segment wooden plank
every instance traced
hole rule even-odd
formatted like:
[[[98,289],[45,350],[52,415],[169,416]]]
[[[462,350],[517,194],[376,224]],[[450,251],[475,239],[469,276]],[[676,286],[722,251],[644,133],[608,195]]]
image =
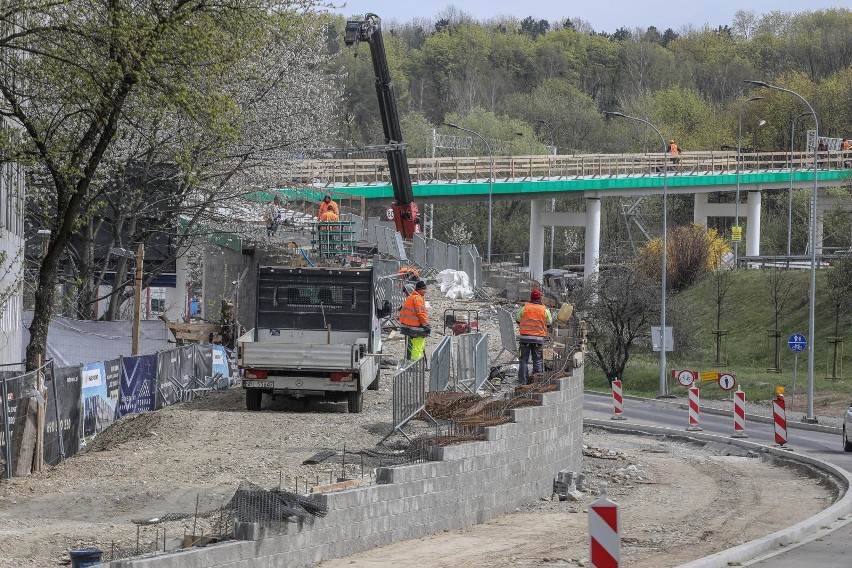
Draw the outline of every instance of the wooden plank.
[[[211,332],[222,332],[222,326],[217,324],[198,324],[174,322],[167,322],[167,326],[170,330],[177,331],[186,331]]]

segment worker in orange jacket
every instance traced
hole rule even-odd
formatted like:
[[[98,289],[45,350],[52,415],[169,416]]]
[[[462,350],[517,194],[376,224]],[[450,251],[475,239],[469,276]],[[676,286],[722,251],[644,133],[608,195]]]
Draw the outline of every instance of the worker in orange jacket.
[[[339,215],[339,208],[337,203],[333,201],[330,194],[326,194],[322,202],[320,203],[318,217],[320,217],[329,209],[333,211],[337,215]]]
[[[516,314],[516,320],[519,324],[519,344],[520,352],[518,376],[519,384],[524,385],[532,382],[528,374],[528,362],[531,354],[533,365],[533,373],[543,373],[543,347],[547,334],[548,326],[552,325],[552,316],[549,309],[542,305],[542,294],[540,289],[536,288],[531,291],[530,300],[519,308]]]
[[[406,360],[410,362],[416,361],[423,357],[425,350],[425,339],[431,332],[428,315],[424,298],[427,288],[426,283],[422,280],[418,280],[413,291],[406,299],[400,310],[399,322],[401,326],[401,333],[406,336]]]

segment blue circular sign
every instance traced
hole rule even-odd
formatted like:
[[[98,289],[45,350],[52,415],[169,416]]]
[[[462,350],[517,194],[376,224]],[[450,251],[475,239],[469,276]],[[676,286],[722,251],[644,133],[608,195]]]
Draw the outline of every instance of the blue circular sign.
[[[792,334],[788,340],[788,345],[791,350],[795,353],[803,351],[807,348],[807,340],[805,336],[801,334]]]

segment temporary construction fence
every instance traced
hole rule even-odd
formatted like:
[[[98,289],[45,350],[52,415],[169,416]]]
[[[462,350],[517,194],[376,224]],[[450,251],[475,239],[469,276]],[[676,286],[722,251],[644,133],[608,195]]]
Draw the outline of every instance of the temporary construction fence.
[[[502,355],[506,352],[510,353],[513,357],[518,358],[518,350],[515,332],[515,324],[513,316],[510,312],[502,308],[496,307],[495,310],[497,316],[501,341],[501,349],[493,359],[491,365],[497,362]]]
[[[475,394],[487,381],[489,372],[488,351],[488,334],[474,333],[458,335],[457,363],[455,377],[457,390],[464,390]]]
[[[429,371],[430,371],[429,392],[445,391],[449,383],[451,374],[452,360],[452,336],[445,336],[433,351]]]
[[[424,356],[416,361],[411,362],[395,373],[392,380],[393,414],[393,421],[394,427],[391,433],[398,431],[407,437],[402,427],[421,412],[425,412],[426,387],[425,380],[426,360]]]
[[[67,367],[56,367],[51,359],[40,370],[14,376],[1,375],[3,433],[0,442],[0,456],[4,463],[4,476],[25,475],[41,463],[55,465],[93,442],[97,435],[116,420],[128,414],[151,411],[177,402],[186,401],[215,389],[224,389],[231,386],[231,374],[226,349],[217,345],[191,345],[147,355],[124,357]],[[42,450],[39,455],[35,450],[40,444]]]

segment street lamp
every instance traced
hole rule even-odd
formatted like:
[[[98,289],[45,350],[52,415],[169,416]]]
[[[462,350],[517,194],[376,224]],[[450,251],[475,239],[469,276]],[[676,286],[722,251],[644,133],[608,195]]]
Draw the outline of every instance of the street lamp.
[[[144,244],[140,243],[135,254],[131,251],[120,247],[114,247],[110,249],[110,253],[116,256],[133,259],[135,266],[134,291],[134,315],[132,331],[132,356],[138,355],[139,349],[141,310],[141,297],[143,274]]]
[[[742,158],[742,112],[744,104],[748,102],[765,99],[763,97],[753,97],[740,102],[739,107],[739,121],[737,155],[736,164],[736,180],[735,203],[735,219],[734,226],[739,228],[739,213],[740,191],[740,174]],[[738,250],[739,240],[734,240],[734,268],[738,267]]]
[[[556,155],[550,153],[555,149],[553,144],[554,140],[552,131],[548,123],[541,119],[537,119],[535,124],[541,124],[547,128],[550,139],[550,143],[548,147],[548,155]],[[555,226],[551,225],[550,238],[551,243],[550,256],[550,269],[554,269],[554,257],[555,235]],[[556,198],[551,198],[551,212],[555,212]]]
[[[667,270],[667,166],[668,158],[666,154],[666,144],[665,139],[659,129],[649,121],[641,118],[631,116],[618,112],[608,112],[603,113],[606,116],[619,117],[640,122],[649,126],[657,133],[660,138],[663,150],[663,208],[662,231],[662,253],[661,318],[660,361],[659,396],[664,396],[666,392],[666,292]]]
[[[484,143],[489,153],[490,160],[489,183],[488,206],[488,223],[487,246],[487,262],[491,264],[492,240],[492,212],[493,190],[494,168],[494,159],[491,147],[487,140],[478,133],[472,130],[465,128],[453,123],[444,123],[445,126],[463,131],[476,136]]]
[[[791,94],[797,97],[806,104],[814,120],[813,175],[813,182],[810,227],[811,260],[810,273],[809,308],[808,337],[808,379],[807,402],[807,414],[802,421],[813,423],[817,422],[813,409],[814,399],[814,371],[815,337],[816,253],[816,227],[818,180],[818,147],[819,135],[818,118],[812,106],[803,96],[796,92],[785,88],[769,84],[763,81],[748,80],[746,82],[759,87],[763,87]]]
[[[787,243],[787,257],[791,255],[792,218],[793,181],[793,172],[794,134],[796,121],[800,118],[806,116],[811,113],[807,111],[800,113],[792,119],[791,126],[791,142],[790,165],[790,183],[788,193],[788,220]]]

